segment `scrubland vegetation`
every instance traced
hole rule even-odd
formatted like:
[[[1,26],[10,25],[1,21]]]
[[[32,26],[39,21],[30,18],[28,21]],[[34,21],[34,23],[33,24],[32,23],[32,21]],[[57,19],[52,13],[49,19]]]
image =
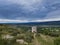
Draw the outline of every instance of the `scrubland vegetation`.
[[[37,32],[36,33],[32,33],[31,31],[31,27],[20,26],[16,25],[2,25],[1,23],[0,28],[0,45],[60,45],[60,27],[37,27]]]

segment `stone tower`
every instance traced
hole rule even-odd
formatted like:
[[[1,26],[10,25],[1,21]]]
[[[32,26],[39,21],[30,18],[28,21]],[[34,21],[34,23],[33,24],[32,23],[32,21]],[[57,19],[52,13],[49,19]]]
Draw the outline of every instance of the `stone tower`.
[[[37,27],[36,26],[32,26],[32,33],[37,32]]]

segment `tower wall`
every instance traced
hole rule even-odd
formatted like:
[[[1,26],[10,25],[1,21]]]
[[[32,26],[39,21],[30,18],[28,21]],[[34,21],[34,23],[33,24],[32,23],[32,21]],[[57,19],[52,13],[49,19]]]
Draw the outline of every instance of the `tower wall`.
[[[32,32],[37,32],[37,27],[36,26],[32,26]]]

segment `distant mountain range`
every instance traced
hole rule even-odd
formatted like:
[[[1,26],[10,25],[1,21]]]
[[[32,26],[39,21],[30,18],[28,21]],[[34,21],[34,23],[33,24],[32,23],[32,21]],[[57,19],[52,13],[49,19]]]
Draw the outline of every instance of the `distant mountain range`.
[[[19,23],[0,23],[1,24],[10,24],[21,25],[60,25],[60,21],[48,21],[46,22],[31,22]]]

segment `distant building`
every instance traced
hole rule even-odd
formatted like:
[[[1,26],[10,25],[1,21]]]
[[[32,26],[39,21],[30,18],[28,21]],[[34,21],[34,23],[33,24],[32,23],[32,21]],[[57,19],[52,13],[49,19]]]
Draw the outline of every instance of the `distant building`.
[[[32,26],[32,33],[37,32],[37,27],[36,26]]]

